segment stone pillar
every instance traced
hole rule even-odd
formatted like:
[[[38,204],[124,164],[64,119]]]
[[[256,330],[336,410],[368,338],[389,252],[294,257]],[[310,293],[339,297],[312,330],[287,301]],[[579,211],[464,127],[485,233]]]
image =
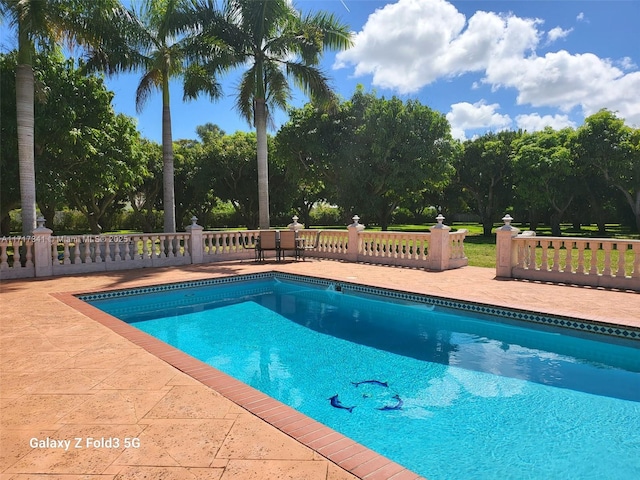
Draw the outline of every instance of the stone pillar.
[[[451,253],[451,243],[449,237],[449,233],[452,228],[442,223],[445,217],[440,214],[436,218],[437,224],[431,227],[430,228],[430,233],[428,259],[428,266],[429,270],[442,271],[449,269],[449,261]]]
[[[358,261],[359,240],[358,235],[361,231],[365,229],[365,225],[359,224],[359,215],[354,215],[356,216],[352,217],[353,223],[348,226],[347,260],[354,263]]]
[[[496,230],[496,277],[501,278],[511,278],[512,274],[512,269],[517,263],[517,250],[512,248],[512,238],[518,235],[519,229],[510,225],[513,219],[508,213],[502,219],[506,224]]]
[[[193,216],[191,219],[192,223],[191,225],[187,226],[186,231],[189,235],[189,244],[191,256],[191,264],[199,264],[203,263],[203,258],[204,254],[202,233],[203,231],[203,227],[197,224],[197,217]]]
[[[34,250],[35,277],[47,277],[53,275],[52,248],[52,237],[51,239],[52,230],[45,227],[44,225],[45,221],[44,217],[41,216],[37,218],[37,228],[33,230]]]

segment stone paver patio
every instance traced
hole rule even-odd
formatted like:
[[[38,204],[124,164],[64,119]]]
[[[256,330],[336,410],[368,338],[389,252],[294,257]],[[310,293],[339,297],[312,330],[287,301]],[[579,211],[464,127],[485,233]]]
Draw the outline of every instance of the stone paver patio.
[[[640,327],[640,294],[528,282],[495,280],[495,270],[469,267],[443,272],[437,272],[319,260],[301,262],[266,263],[239,262],[28,280],[3,281],[0,287],[0,479],[214,479],[289,479],[294,480],[401,479],[418,478],[412,473],[244,385],[169,348],[125,329],[115,333],[119,323],[82,305],[69,294],[275,270],[415,292],[598,321]],[[68,445],[32,444],[33,439],[70,441]]]

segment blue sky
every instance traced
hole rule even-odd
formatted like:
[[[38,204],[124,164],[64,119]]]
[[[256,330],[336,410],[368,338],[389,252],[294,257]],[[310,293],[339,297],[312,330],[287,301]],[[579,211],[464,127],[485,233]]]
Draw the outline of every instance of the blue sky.
[[[368,0],[294,0],[294,6],[303,11],[324,10],[334,12],[355,33],[355,46],[345,53],[327,52],[322,64],[336,92],[347,100],[359,84],[381,96],[414,99],[446,115],[456,138],[465,139],[489,131],[523,128],[530,131],[542,129],[546,124],[556,128],[581,125],[585,117],[605,107],[615,111],[632,126],[640,127],[640,38],[637,30],[640,17],[640,0],[509,0],[493,1],[467,0],[404,0],[390,1]],[[195,127],[208,122],[217,124],[228,133],[251,129],[233,108],[237,72],[224,78],[225,98],[213,103],[207,99],[183,103],[180,81],[171,84],[173,139],[196,138]],[[107,78],[107,86],[115,92],[114,106],[117,111],[136,117],[140,131],[146,137],[159,142],[161,138],[161,98],[159,93],[153,94],[141,115],[136,114],[134,100],[139,74]],[[286,112],[275,112],[276,128],[287,120]],[[300,106],[307,102],[303,94],[296,94],[291,105]]]

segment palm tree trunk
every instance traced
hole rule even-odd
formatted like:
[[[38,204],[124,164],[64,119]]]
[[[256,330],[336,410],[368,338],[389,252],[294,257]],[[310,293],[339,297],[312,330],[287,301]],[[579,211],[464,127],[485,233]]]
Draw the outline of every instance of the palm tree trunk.
[[[18,139],[19,177],[21,202],[22,230],[23,235],[30,236],[36,227],[36,205],[34,151],[34,78],[32,66],[28,64],[19,64],[16,70],[17,131]]]
[[[163,107],[162,130],[163,156],[163,196],[164,218],[164,233],[176,233],[174,176],[174,160],[172,140],[171,115],[169,101],[168,75],[165,75],[165,85],[163,85]]]
[[[255,120],[257,139],[257,158],[258,180],[259,221],[259,229],[270,229],[269,196],[268,171],[267,129],[266,104],[264,99],[255,99]]]

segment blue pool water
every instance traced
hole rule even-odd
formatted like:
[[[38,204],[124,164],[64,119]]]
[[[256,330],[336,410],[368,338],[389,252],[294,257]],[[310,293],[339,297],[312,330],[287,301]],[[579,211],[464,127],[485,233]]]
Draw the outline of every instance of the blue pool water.
[[[597,341],[595,336],[561,335],[557,330],[526,328],[510,320],[491,321],[485,316],[427,304],[376,298],[344,288],[340,291],[320,285],[270,279],[197,287],[91,301],[95,306],[221,370],[308,415],[431,480],[476,479],[640,479],[640,347],[630,342],[623,344]],[[334,396],[351,411],[333,407],[329,399]],[[371,379],[381,383],[358,383]]]

